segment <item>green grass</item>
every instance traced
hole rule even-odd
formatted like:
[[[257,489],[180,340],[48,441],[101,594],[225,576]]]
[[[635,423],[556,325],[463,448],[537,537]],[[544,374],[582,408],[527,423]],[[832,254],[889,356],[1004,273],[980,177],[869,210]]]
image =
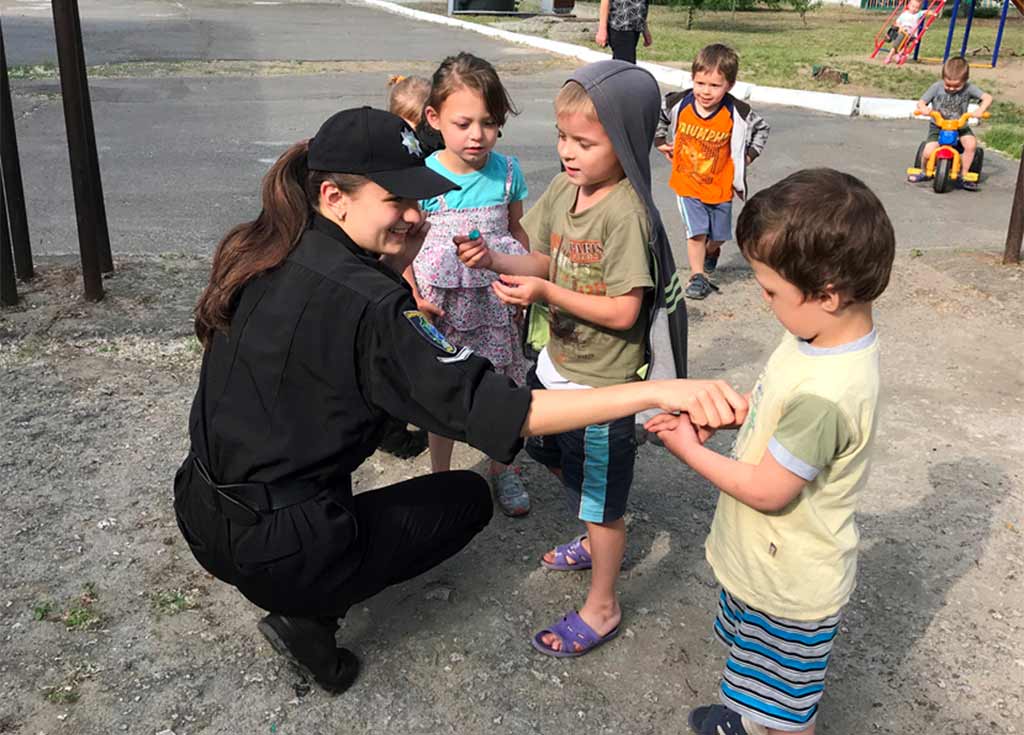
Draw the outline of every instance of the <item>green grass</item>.
[[[993,104],[991,122],[983,127],[979,128],[978,132],[986,146],[999,150],[1012,156],[1016,159],[1020,159],[1024,142],[1024,107],[1010,103],[997,101]]]
[[[32,608],[33,619],[37,621],[46,621],[54,609],[54,603],[49,600],[44,600],[35,604]]]
[[[172,590],[164,590],[155,592],[150,595],[151,602],[154,609],[160,615],[172,616],[187,610],[195,609],[198,605],[191,595],[180,589],[174,589]]]
[[[78,702],[80,698],[80,694],[77,687],[77,682],[73,682],[51,687],[44,688],[44,697],[48,702],[59,705],[72,704]]]
[[[82,594],[67,607],[61,618],[68,630],[87,630],[97,626],[103,621],[94,606],[98,599],[95,583],[87,582],[83,587]]]

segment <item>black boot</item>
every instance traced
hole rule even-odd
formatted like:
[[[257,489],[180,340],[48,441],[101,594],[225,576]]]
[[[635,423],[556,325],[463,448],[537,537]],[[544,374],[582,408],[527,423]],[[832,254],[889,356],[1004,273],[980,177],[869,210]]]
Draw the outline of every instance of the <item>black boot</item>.
[[[324,689],[335,694],[343,692],[356,680],[359,668],[359,660],[351,651],[337,646],[335,639],[337,623],[314,618],[290,617],[269,613],[256,626],[275,650],[312,678]]]
[[[427,432],[421,429],[410,431],[405,422],[390,418],[379,446],[380,449],[400,459],[408,459],[418,456],[427,448],[428,441]]]

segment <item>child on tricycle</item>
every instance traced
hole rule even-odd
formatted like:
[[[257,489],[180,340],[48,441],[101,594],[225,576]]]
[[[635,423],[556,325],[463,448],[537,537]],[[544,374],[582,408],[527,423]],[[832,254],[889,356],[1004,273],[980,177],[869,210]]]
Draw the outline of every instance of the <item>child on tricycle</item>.
[[[952,57],[942,66],[942,81],[932,84],[918,102],[915,114],[932,117],[926,141],[920,146],[914,168],[908,170],[908,181],[915,183],[935,178],[935,191],[942,192],[947,191],[953,181],[958,181],[965,190],[976,191],[982,151],[978,150],[975,135],[966,122],[972,117],[980,119],[989,116],[987,112],[993,101],[992,96],[969,82],[969,63],[962,57]],[[978,100],[980,106],[972,113],[968,112],[969,103]],[[975,163],[976,156],[980,159]]]

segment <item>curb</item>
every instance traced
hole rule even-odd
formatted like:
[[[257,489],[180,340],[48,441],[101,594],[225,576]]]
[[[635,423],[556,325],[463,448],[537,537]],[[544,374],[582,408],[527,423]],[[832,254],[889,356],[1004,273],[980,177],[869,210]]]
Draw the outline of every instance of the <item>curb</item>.
[[[738,99],[809,109],[844,116],[857,116],[881,119],[912,119],[916,101],[887,98],[865,97],[764,86],[737,81],[731,93]],[[544,50],[588,63],[610,58],[609,54],[578,45],[509,31],[420,10],[386,0],[358,0],[363,4],[418,20],[469,30],[487,36]],[[659,83],[674,87],[687,86],[691,80],[691,74],[680,69],[641,60],[638,65],[651,73]]]

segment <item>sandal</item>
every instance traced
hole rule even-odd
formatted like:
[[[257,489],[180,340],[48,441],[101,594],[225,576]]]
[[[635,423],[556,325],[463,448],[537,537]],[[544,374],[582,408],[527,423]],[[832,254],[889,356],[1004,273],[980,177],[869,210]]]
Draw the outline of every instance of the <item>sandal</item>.
[[[742,723],[742,716],[720,704],[697,707],[689,713],[688,721],[691,731],[699,735],[749,735]]]
[[[567,614],[558,622],[547,628],[536,633],[532,640],[533,647],[539,652],[549,656],[560,658],[581,656],[587,653],[617,636],[620,629],[619,625],[603,637],[596,633],[579,615],[577,610]],[[545,633],[554,633],[561,641],[562,649],[557,651],[544,644],[541,639]],[[575,650],[574,644],[579,644],[580,650]]]
[[[930,180],[932,178],[923,173],[917,174],[909,174],[907,177],[907,181],[910,183],[918,183]]]
[[[581,542],[587,536],[583,534],[569,542],[555,547],[554,552],[555,558],[554,562],[547,562],[542,555],[541,562],[543,567],[557,571],[580,571],[592,569],[592,558]]]

